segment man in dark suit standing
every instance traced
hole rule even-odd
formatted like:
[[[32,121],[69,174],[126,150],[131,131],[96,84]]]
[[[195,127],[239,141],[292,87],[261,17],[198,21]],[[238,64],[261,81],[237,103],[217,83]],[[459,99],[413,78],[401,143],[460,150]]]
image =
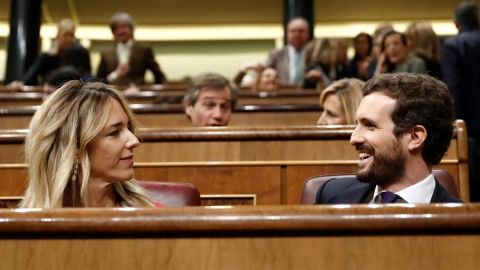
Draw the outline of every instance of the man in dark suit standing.
[[[425,75],[404,73],[382,74],[368,81],[363,88],[364,95],[356,114],[356,127],[351,136],[350,143],[355,147],[359,154],[359,169],[356,176],[350,179],[330,179],[317,193],[316,204],[386,203],[393,202],[422,203],[447,202],[461,202],[449,195],[447,191],[437,182],[432,173],[432,166],[439,163],[449,146],[453,132],[453,115],[452,100],[445,84],[432,77]]]
[[[134,29],[134,23],[130,15],[124,12],[120,12],[113,15],[110,21],[110,28],[115,38],[116,44],[103,49],[101,52],[101,58],[97,74],[98,77],[105,80],[110,84],[122,85],[137,84],[145,84],[144,76],[147,69],[151,70],[154,76],[155,82],[158,84],[166,82],[166,77],[155,60],[153,52],[151,48],[143,45],[135,41],[133,37]]]
[[[448,39],[444,41],[442,49],[442,76],[444,81],[448,86],[454,100],[454,108],[455,118],[464,119],[467,126],[469,158],[470,195],[472,201],[480,201],[480,127],[480,34],[478,6],[473,2],[461,2],[455,10],[455,24],[459,32],[457,36]]]

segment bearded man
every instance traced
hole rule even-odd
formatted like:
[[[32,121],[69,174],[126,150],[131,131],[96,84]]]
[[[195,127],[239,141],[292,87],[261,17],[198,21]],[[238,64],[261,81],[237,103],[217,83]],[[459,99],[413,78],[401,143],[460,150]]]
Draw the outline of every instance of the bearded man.
[[[390,203],[429,203],[462,202],[451,196],[437,181],[432,173],[432,166],[438,164],[449,147],[453,132],[453,102],[446,85],[440,81],[427,75],[404,73],[382,74],[368,81],[363,88],[364,95],[356,114],[356,127],[351,136],[350,143],[355,147],[359,154],[359,168],[356,176],[349,179],[331,179],[317,191],[316,204]]]

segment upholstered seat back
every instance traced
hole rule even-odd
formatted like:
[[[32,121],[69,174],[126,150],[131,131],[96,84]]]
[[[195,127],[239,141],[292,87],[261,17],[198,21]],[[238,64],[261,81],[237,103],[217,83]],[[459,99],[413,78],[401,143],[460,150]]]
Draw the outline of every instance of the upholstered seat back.
[[[139,181],[139,184],[145,189],[152,200],[161,204],[162,205],[171,207],[174,206],[197,206],[201,204],[199,190],[193,185],[189,183],[177,182],[168,182],[146,181]]]

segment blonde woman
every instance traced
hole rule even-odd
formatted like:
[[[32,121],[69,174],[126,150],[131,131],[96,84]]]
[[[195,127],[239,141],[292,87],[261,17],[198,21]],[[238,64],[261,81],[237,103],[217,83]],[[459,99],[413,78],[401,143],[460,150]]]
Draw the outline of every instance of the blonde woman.
[[[318,125],[351,125],[355,124],[355,114],[363,96],[362,89],[364,82],[358,79],[351,78],[349,79],[344,79],[334,82],[325,89],[323,91],[320,96],[320,103],[323,108],[323,112],[317,122]]]
[[[68,50],[76,43],[75,32],[75,23],[70,19],[67,18],[60,21],[57,26],[57,33],[55,41],[50,51],[42,53],[39,56],[22,77],[20,81],[14,81],[8,84],[8,89],[15,91],[21,90],[24,85],[41,85],[49,73],[59,68],[63,65],[64,59]],[[39,77],[42,77],[42,82],[38,81]]]
[[[133,178],[133,150],[140,144],[135,134],[135,120],[123,96],[117,91],[103,83],[83,83],[79,81],[70,81],[51,95],[38,109],[31,121],[25,143],[25,153],[28,166],[29,183],[21,207],[49,208],[72,207],[153,207],[153,203]]]
[[[420,21],[411,23],[407,28],[405,32],[407,39],[407,43],[408,47],[413,54],[422,59],[425,63],[427,70],[428,74],[437,78],[441,78],[440,51],[440,42],[438,37],[434,31],[430,23],[425,21]]]
[[[331,83],[331,79],[330,74],[334,70],[335,60],[336,59],[334,53],[331,40],[329,39],[317,39],[311,41],[306,45],[305,52],[305,62],[306,72],[304,77],[303,88],[323,89]]]

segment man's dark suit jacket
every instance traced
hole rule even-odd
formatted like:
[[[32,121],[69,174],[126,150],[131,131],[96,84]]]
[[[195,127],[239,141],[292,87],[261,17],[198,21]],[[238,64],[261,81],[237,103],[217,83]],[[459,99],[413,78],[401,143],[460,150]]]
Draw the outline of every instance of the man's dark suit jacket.
[[[130,66],[130,70],[128,74],[125,78],[120,78],[114,82],[109,82],[112,84],[123,85],[127,85],[131,83],[138,85],[145,84],[144,76],[147,69],[151,70],[155,79],[155,83],[160,84],[165,82],[166,78],[155,59],[151,48],[136,42],[134,42],[132,46],[129,62]],[[98,78],[103,79],[107,79],[105,78],[118,67],[118,60],[116,48],[115,44],[106,48],[101,51],[101,58],[97,73]]]
[[[442,79],[447,85],[454,99],[455,119],[464,119],[467,125],[469,137],[473,137],[480,141],[480,54],[480,30],[474,31],[465,31],[461,32],[456,36],[448,39],[443,42],[442,51]]]
[[[329,180],[317,191],[315,204],[348,204],[369,203],[373,196],[375,185],[361,182],[354,177],[349,178],[343,178],[341,179],[333,178]],[[435,180],[435,188],[431,199],[431,203],[463,202],[462,201],[453,197]]]

